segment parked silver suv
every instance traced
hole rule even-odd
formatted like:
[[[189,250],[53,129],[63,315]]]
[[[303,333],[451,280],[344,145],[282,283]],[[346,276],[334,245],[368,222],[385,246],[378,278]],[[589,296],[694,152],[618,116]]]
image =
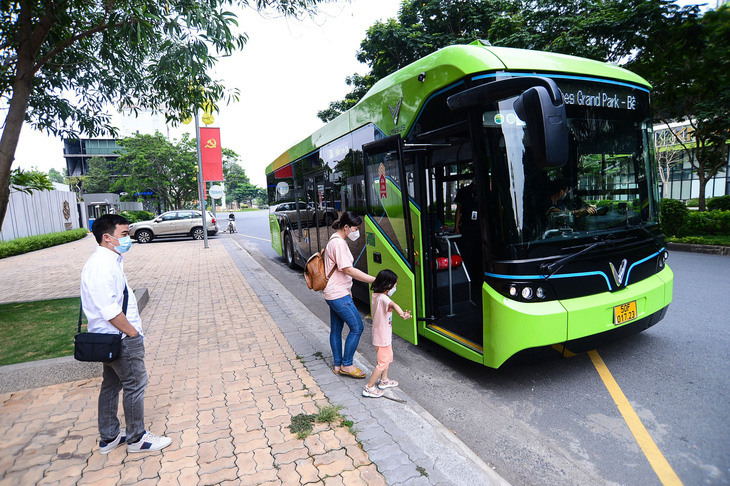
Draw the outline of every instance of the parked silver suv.
[[[153,220],[133,223],[129,227],[129,235],[140,243],[147,243],[158,237],[190,236],[194,239],[200,240],[204,238],[201,213],[199,210],[174,210],[163,213]],[[213,236],[219,231],[215,219],[210,212],[207,212],[206,217],[208,236]]]

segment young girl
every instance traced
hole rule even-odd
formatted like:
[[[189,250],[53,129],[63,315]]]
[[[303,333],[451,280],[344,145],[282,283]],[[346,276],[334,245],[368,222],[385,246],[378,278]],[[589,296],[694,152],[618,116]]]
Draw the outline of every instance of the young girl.
[[[372,331],[373,339],[373,344],[376,348],[377,360],[377,365],[363,391],[362,396],[375,398],[383,396],[383,389],[398,386],[398,382],[388,378],[389,365],[393,361],[392,340],[392,313],[394,309],[401,318],[408,319],[412,317],[410,311],[403,311],[390,297],[395,293],[398,280],[396,273],[386,269],[379,272],[372,284],[372,305],[373,327]]]

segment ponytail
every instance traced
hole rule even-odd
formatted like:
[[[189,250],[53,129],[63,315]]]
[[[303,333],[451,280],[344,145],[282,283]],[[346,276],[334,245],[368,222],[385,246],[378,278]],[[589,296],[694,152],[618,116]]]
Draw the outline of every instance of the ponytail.
[[[353,227],[354,226],[360,226],[363,222],[361,217],[352,211],[346,211],[342,213],[339,219],[335,221],[332,225],[332,229],[339,230],[347,226]]]

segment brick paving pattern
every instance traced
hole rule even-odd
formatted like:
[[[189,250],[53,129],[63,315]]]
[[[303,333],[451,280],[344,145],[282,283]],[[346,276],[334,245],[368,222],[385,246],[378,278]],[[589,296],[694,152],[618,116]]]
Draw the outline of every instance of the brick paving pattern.
[[[171,446],[158,453],[130,454],[121,446],[106,456],[99,453],[96,409],[100,378],[45,387],[0,395],[0,485],[50,484],[109,485],[138,484],[245,484],[323,484],[332,485],[385,484],[384,478],[347,428],[317,423],[311,436],[300,440],[287,429],[293,417],[301,413],[312,414],[330,403],[231,259],[219,239],[212,239],[208,251],[197,241],[175,241],[135,246],[125,258],[125,270],[132,288],[149,288],[150,300],[142,315],[145,331],[149,384],[146,395],[146,422],[150,431],[174,439]],[[96,243],[89,237],[77,242],[0,261],[0,303],[78,295],[80,270]]]

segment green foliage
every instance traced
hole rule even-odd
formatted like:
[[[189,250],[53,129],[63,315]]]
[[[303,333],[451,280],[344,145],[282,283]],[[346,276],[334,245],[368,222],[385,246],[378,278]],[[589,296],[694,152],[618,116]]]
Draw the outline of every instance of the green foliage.
[[[667,242],[691,244],[722,246],[730,246],[730,236],[722,235],[700,235],[698,236],[672,237],[665,238]]]
[[[80,298],[72,298],[16,303],[0,304],[0,362],[0,366],[38,360],[73,355],[73,339],[77,329],[77,322],[80,303]]]
[[[299,439],[303,439],[310,435],[313,430],[313,426],[316,418],[314,414],[299,414],[291,418],[290,426],[287,426],[292,434],[296,434]]]
[[[0,242],[0,259],[33,251],[74,241],[84,237],[89,233],[85,228],[79,229],[20,238],[4,242]]]
[[[707,203],[707,210],[717,210],[726,211],[730,210],[730,195],[726,195],[724,196],[720,196],[711,198]]]
[[[112,163],[105,158],[100,156],[93,156],[88,162],[88,170],[83,183],[83,189],[85,193],[95,194],[98,193],[108,193],[112,192]]]
[[[141,221],[148,221],[154,219],[154,214],[148,211],[138,210],[128,210],[120,212],[120,216],[121,215],[130,221],[130,223],[133,223]]]
[[[17,168],[11,171],[10,180],[10,186],[14,189],[24,193],[31,194],[35,191],[53,190],[53,187],[49,179],[48,175],[35,169],[24,171],[19,168]]]
[[[404,0],[397,18],[378,22],[369,28],[356,58],[372,68],[365,76],[354,75],[348,78],[348,84],[354,88],[343,100],[330,103],[329,108],[317,114],[324,121],[328,121],[355,104],[375,82],[412,62],[445,46],[456,44],[465,44],[481,39],[488,40],[494,45],[548,51],[580,56],[602,61],[618,63],[642,54],[646,48],[652,46],[654,33],[681,15],[678,7],[669,1],[621,0],[578,0],[569,2],[550,0],[476,0],[467,2],[447,0]]]
[[[330,423],[330,424],[342,419],[339,413],[343,406],[335,405],[328,405],[320,408],[315,420],[320,423]]]
[[[661,224],[665,235],[670,236],[674,236],[679,235],[687,220],[689,211],[682,201],[671,199],[662,199],[660,206]]]
[[[694,235],[723,235],[730,236],[730,210],[723,211],[718,210],[714,211],[707,211],[703,212],[695,211],[690,211],[685,225],[677,236]]]
[[[689,207],[695,208],[698,207],[699,203],[699,199],[697,198],[691,198],[693,199],[689,199],[686,203],[686,206]]]
[[[123,191],[130,194],[151,191],[161,199],[167,208],[174,209],[182,208],[186,203],[198,199],[197,178],[197,152],[195,141],[190,139],[188,134],[184,134],[182,140],[173,143],[158,132],[154,135],[143,135],[137,134],[133,137],[126,138],[118,142],[122,150],[122,154],[116,162],[116,172],[127,175],[120,178],[114,186],[115,190]]]
[[[702,212],[705,208],[705,184],[726,165],[728,157],[728,141],[730,137],[730,6],[725,5],[715,10],[709,10],[703,16],[698,7],[688,7],[679,18],[666,23],[664,28],[656,30],[651,48],[630,63],[629,68],[646,78],[653,86],[652,98],[654,117],[668,124],[671,120],[687,120],[692,130],[692,139],[690,143],[680,142],[681,148],[701,181],[698,206]]]
[[[65,183],[65,179],[63,175],[57,170],[53,168],[51,168],[48,172],[48,176],[49,180],[53,183]]]

